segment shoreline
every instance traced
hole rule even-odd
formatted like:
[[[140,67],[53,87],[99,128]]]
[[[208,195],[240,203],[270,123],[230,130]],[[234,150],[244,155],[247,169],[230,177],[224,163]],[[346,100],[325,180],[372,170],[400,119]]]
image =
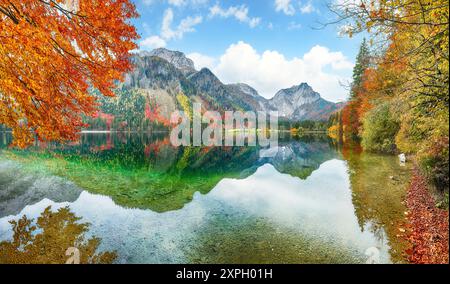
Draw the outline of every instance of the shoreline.
[[[406,194],[407,217],[410,228],[409,233],[406,238],[409,242],[411,246],[407,251],[409,262],[415,264],[449,264],[449,211],[442,209],[436,207],[435,200],[430,191],[426,180],[424,176],[420,174],[417,168],[413,172],[410,184]]]

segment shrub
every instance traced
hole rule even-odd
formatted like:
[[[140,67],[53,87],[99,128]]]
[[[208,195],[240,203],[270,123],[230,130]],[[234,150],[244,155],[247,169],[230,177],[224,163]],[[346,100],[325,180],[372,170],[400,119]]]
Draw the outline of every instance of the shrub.
[[[395,137],[399,131],[400,125],[398,120],[391,111],[389,103],[382,103],[366,113],[365,117],[363,119],[362,144],[363,148],[368,151],[386,153],[396,153]]]
[[[431,183],[438,189],[442,191],[448,191],[449,185],[449,142],[448,137],[437,140],[425,153],[418,155],[419,164],[422,170],[425,174]]]

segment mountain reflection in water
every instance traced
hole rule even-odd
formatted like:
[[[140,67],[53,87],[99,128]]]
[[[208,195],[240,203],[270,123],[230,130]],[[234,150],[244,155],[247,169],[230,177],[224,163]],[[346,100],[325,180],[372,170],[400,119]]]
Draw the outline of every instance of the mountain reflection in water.
[[[49,204],[54,208],[67,206],[85,221],[92,224],[90,233],[102,239],[101,250],[116,251],[118,263],[362,263],[367,261],[366,249],[375,247],[380,254],[380,262],[402,262],[403,243],[396,237],[396,227],[403,219],[402,201],[409,170],[399,166],[394,157],[361,154],[343,155],[339,147],[329,138],[316,136],[281,140],[277,153],[273,158],[260,158],[258,147],[217,147],[213,148],[191,147],[172,148],[164,136],[131,135],[102,133],[104,134],[84,134],[80,142],[70,146],[38,145],[26,151],[4,149],[0,155],[0,241],[12,237],[8,222],[25,214],[35,219]],[[0,134],[0,141],[9,141]],[[388,175],[396,175],[396,179],[390,179]]]

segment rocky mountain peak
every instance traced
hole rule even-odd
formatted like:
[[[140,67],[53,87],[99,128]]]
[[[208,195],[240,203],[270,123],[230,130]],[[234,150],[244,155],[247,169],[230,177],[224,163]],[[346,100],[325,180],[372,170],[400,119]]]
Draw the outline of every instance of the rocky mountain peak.
[[[309,85],[305,82],[304,82],[297,86],[294,86],[294,89],[295,87],[297,91],[302,91],[300,90],[306,91],[310,91],[314,92],[314,91],[310,85]]]
[[[292,88],[283,89],[276,93],[276,94],[272,100],[276,102],[288,100],[297,107],[304,104],[308,104],[321,99],[321,96],[316,92],[306,83],[301,83],[300,85],[296,85],[291,87]]]
[[[198,83],[202,82],[205,83],[217,85],[222,85],[222,84],[218,78],[207,68],[202,68],[201,70],[189,76],[189,79]]]
[[[163,48],[158,48],[148,52],[144,51],[139,54],[141,56],[155,56],[163,59],[167,61],[173,65],[185,74],[188,74],[196,72],[194,65],[194,62],[190,59],[186,57],[184,53],[178,51],[174,51]]]
[[[256,90],[252,87],[244,83],[236,83],[234,84],[229,84],[228,86],[237,90],[238,90],[243,93],[251,96],[257,98],[261,97],[260,96]]]
[[[311,119],[326,119],[326,115],[336,109],[336,105],[333,103],[325,100],[306,83],[301,83],[300,85],[296,85],[289,88],[280,90],[269,102],[271,106],[278,109],[280,116],[298,120]]]
[[[327,120],[330,114],[341,108],[341,105],[325,100],[306,83],[303,83],[278,91],[273,98],[269,100],[259,95],[255,89],[245,83],[223,84],[215,74],[206,68],[196,71],[192,60],[187,58],[182,52],[168,50],[160,47],[150,52],[141,52],[133,56],[133,62],[136,68],[126,75],[124,86],[128,88],[136,88],[146,90],[165,90],[171,97],[172,105],[176,105],[176,99],[173,95],[183,91],[188,97],[194,97],[201,100],[209,107],[226,110],[278,111],[280,117],[293,120]]]
[[[292,87],[285,89],[280,90],[275,96],[279,95],[298,96],[311,96],[320,97],[320,95],[313,90],[311,86],[310,86],[306,83],[300,83],[302,84],[292,86]]]

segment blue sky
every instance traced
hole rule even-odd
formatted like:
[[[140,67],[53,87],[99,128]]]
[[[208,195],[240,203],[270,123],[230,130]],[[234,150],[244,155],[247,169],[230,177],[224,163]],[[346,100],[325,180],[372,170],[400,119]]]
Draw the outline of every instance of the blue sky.
[[[140,50],[149,50],[159,47],[182,51],[195,62],[196,68],[208,67],[225,83],[243,82],[252,86],[262,95],[268,98],[272,97],[277,90],[305,82],[309,84],[325,98],[332,101],[341,101],[347,98],[348,91],[340,85],[348,82],[361,37],[349,38],[338,35],[339,26],[331,26],[317,30],[321,23],[334,19],[326,7],[327,1],[315,0],[151,0],[134,0],[140,15],[134,22],[142,39],[138,41]]]

